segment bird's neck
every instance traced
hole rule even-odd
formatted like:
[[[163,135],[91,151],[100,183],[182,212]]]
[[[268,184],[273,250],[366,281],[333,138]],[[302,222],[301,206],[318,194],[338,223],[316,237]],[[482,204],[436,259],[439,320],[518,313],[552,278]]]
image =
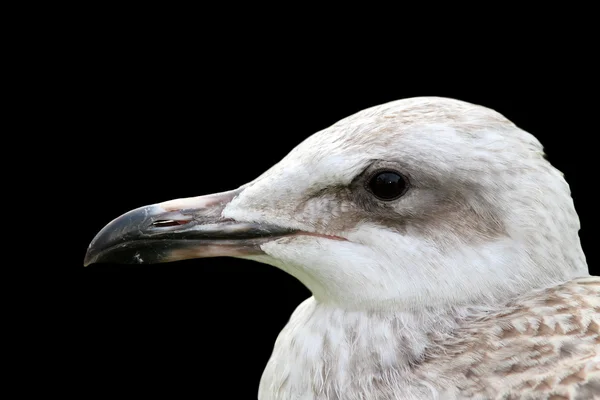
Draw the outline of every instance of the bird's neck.
[[[415,363],[422,357],[427,345],[437,340],[436,335],[444,335],[456,329],[465,318],[470,317],[479,312],[484,313],[489,312],[490,307],[481,308],[476,310],[471,307],[425,308],[418,310],[393,310],[389,309],[373,310],[348,310],[319,302],[315,298],[310,298],[301,304],[293,314],[290,322],[294,322],[294,328],[319,332],[323,335],[323,347],[335,347],[339,349],[352,348],[356,351],[362,349],[373,355],[378,352],[383,358],[387,354],[394,354],[395,362]],[[400,359],[396,358],[399,354],[403,355]]]
[[[469,310],[425,310],[421,312],[407,311],[350,311],[318,302],[315,298],[310,298],[299,306],[278,338],[261,382],[261,391],[270,392],[277,390],[280,396],[284,393],[301,393],[310,389],[304,386],[313,380],[307,378],[323,376],[323,380],[316,379],[323,387],[317,390],[337,390],[346,387],[349,391],[354,379],[381,379],[390,374],[389,379],[409,379],[416,365],[422,362],[430,348],[452,334],[468,314]],[[335,384],[335,388],[326,386]]]

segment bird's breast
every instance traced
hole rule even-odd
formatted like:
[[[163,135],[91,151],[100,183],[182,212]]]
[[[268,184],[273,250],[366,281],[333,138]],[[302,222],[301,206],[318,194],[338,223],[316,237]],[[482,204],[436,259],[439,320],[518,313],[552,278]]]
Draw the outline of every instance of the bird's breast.
[[[259,400],[292,399],[312,400],[397,398],[431,399],[433,387],[414,375],[414,363],[425,348],[428,338],[417,330],[401,332],[405,328],[394,319],[379,318],[362,312],[349,312],[319,304],[313,297],[304,302],[296,309],[289,322],[277,338],[272,355],[263,373],[259,389]]]

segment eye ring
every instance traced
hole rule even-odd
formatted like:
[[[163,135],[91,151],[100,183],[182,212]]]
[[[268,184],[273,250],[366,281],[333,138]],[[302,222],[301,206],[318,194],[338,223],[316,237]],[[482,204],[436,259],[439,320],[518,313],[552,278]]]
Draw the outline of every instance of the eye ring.
[[[399,198],[405,194],[409,187],[409,181],[407,177],[396,171],[389,169],[380,169],[373,172],[366,182],[365,189],[381,201],[392,201]]]

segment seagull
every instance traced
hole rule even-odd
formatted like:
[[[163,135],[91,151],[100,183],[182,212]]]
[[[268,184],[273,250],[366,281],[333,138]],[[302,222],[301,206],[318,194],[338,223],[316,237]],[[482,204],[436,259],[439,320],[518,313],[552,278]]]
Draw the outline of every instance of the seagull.
[[[158,263],[186,259],[222,256],[238,257],[272,265],[296,277],[313,295],[299,305],[278,337],[258,388],[259,400],[472,399],[600,399],[600,278],[590,275],[578,235],[580,226],[568,185],[562,174],[549,163],[538,140],[497,112],[483,106],[441,97],[418,97],[394,101],[362,110],[309,137],[269,170],[251,182],[228,192],[163,202],[135,209],[113,220],[97,234],[89,246],[84,262]]]

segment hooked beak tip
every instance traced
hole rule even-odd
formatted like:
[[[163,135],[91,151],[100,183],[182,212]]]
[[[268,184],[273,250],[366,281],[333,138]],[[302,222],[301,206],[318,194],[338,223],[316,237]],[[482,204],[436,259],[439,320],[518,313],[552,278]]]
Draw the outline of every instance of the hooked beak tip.
[[[228,256],[239,257],[262,253],[261,244],[295,233],[295,230],[274,225],[240,222],[222,217],[222,210],[242,189],[232,191],[186,199],[180,199],[138,208],[128,212],[117,218],[104,227],[95,237],[88,248],[84,260],[84,266],[99,262],[111,262],[131,264],[154,264],[194,258]]]
[[[95,262],[96,257],[91,254],[91,249],[92,248],[88,247],[86,254],[84,258],[83,266],[86,267],[87,267]]]

